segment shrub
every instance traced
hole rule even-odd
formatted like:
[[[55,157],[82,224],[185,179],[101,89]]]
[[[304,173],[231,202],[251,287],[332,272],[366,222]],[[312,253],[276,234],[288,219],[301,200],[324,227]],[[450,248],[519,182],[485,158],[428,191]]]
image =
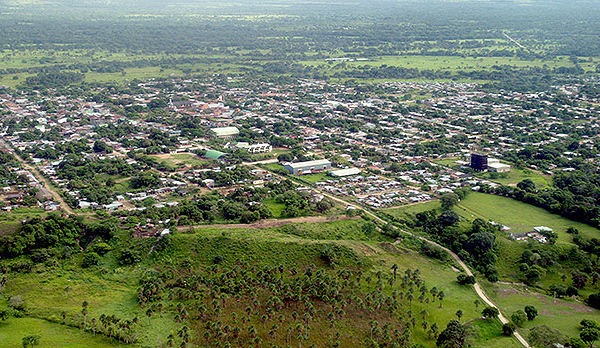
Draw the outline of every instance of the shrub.
[[[84,255],[81,266],[84,268],[87,268],[98,264],[100,260],[100,256],[95,252],[89,252]]]

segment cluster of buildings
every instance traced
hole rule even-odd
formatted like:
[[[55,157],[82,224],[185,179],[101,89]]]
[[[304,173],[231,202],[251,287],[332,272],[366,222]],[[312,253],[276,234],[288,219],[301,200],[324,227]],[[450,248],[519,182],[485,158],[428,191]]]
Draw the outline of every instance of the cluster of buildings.
[[[121,193],[123,200],[113,196],[111,202],[102,204],[82,197],[71,181],[59,177],[56,166],[69,155],[77,154],[87,160],[119,158],[139,170],[153,169],[161,178],[160,192],[145,191],[146,197],[168,201],[171,192],[214,186],[210,181],[204,182],[198,170],[214,170],[230,165],[242,151],[250,158],[276,160],[280,152],[296,157],[298,152],[311,160],[282,161],[283,169],[293,176],[327,172],[328,178],[317,183],[318,187],[331,194],[352,197],[366,206],[376,208],[430,200],[439,195],[468,185],[475,188],[492,182],[481,179],[477,172],[486,171],[504,173],[512,169],[504,159],[528,146],[540,146],[563,141],[573,134],[579,139],[578,149],[596,150],[596,138],[600,131],[598,101],[576,93],[578,86],[563,86],[557,90],[576,91],[568,95],[569,103],[558,101],[556,93],[487,92],[479,89],[477,84],[458,83],[392,82],[377,84],[379,93],[368,92],[356,87],[306,79],[282,84],[250,80],[244,87],[231,87],[216,80],[173,79],[173,87],[165,88],[161,82],[150,80],[140,83],[130,92],[119,92],[97,89],[109,96],[104,103],[92,102],[76,96],[52,94],[39,98],[20,95],[0,95],[0,105],[10,113],[2,119],[0,134],[9,146],[21,152],[68,197],[74,197],[82,205],[102,209],[133,209],[141,197],[127,195],[140,193],[133,190]],[[165,117],[127,117],[132,110],[143,114],[156,99],[169,100]],[[132,153],[143,154],[159,163],[167,163],[176,155],[185,154],[194,159],[172,168],[157,166]],[[472,174],[440,164],[443,159],[451,159],[477,173]],[[558,113],[564,113],[577,120],[576,126],[566,129]],[[92,149],[97,141],[102,141],[112,151],[100,153],[79,148]],[[576,148],[560,155],[567,159],[582,156]]]

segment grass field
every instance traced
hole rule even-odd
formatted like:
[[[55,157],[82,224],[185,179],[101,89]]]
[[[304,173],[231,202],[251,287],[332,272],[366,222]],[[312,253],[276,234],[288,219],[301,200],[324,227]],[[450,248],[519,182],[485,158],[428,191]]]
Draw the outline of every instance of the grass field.
[[[573,300],[563,300],[557,299],[538,293],[534,293],[519,286],[504,284],[487,284],[485,289],[489,289],[488,293],[496,303],[504,309],[506,313],[510,314],[519,309],[523,309],[524,305],[532,305],[538,309],[540,315],[534,320],[526,323],[523,330],[526,334],[528,330],[535,326],[544,325],[560,330],[564,334],[568,336],[578,336],[579,332],[579,322],[583,319],[588,319],[600,321],[600,311],[593,309]]]
[[[588,225],[570,220],[537,207],[508,198],[487,194],[472,192],[462,201],[458,205],[457,212],[461,215],[473,219],[479,217],[494,221],[498,223],[503,224],[511,228],[513,232],[531,232],[535,226],[546,226],[552,228],[559,235],[558,243],[570,243],[572,237],[565,232],[570,227],[577,228],[582,234],[591,237],[600,238],[600,230]]]
[[[268,206],[271,211],[273,215],[273,217],[278,218],[282,216],[282,212],[285,208],[285,204],[276,202],[275,199],[271,199],[263,201],[264,204]]]
[[[169,168],[173,170],[178,168],[187,166],[198,167],[203,167],[214,163],[216,162],[206,159],[204,159],[194,154],[184,153],[180,153],[178,154],[154,155],[150,156],[158,161],[163,163]]]
[[[482,178],[487,179],[494,182],[505,185],[515,185],[524,180],[529,179],[533,181],[538,189],[542,189],[550,186],[552,182],[551,176],[542,174],[526,169],[527,170],[518,169],[513,167],[510,172],[504,174],[506,177],[502,176],[494,178],[492,177],[493,173],[484,173],[476,174],[476,176]]]
[[[118,343],[116,341],[85,333],[78,329],[49,322],[45,320],[33,318],[12,318],[6,322],[0,322],[0,340],[2,348],[19,348],[23,347],[21,339],[26,336],[31,335],[40,335],[40,347],[52,348],[56,347],[85,348],[126,347],[127,345]]]

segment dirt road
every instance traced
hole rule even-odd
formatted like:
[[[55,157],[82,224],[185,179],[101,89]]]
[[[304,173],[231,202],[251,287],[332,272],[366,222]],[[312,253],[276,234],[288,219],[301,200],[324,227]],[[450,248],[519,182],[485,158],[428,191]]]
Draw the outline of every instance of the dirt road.
[[[75,214],[74,212],[63,199],[55,190],[50,184],[48,180],[34,167],[29,164],[20,157],[12,147],[4,139],[0,139],[0,145],[10,150],[14,157],[21,163],[24,168],[32,173],[39,182],[43,185],[46,190],[51,193],[55,201],[58,202],[62,210],[71,215]]]

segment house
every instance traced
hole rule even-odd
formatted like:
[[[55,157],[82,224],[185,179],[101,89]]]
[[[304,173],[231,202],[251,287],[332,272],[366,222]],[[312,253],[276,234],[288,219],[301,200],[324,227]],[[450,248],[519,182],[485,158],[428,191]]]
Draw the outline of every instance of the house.
[[[314,171],[326,170],[331,168],[331,161],[324,159],[319,160],[307,161],[306,162],[290,163],[284,164],[283,168],[291,174],[297,175],[308,174]]]

